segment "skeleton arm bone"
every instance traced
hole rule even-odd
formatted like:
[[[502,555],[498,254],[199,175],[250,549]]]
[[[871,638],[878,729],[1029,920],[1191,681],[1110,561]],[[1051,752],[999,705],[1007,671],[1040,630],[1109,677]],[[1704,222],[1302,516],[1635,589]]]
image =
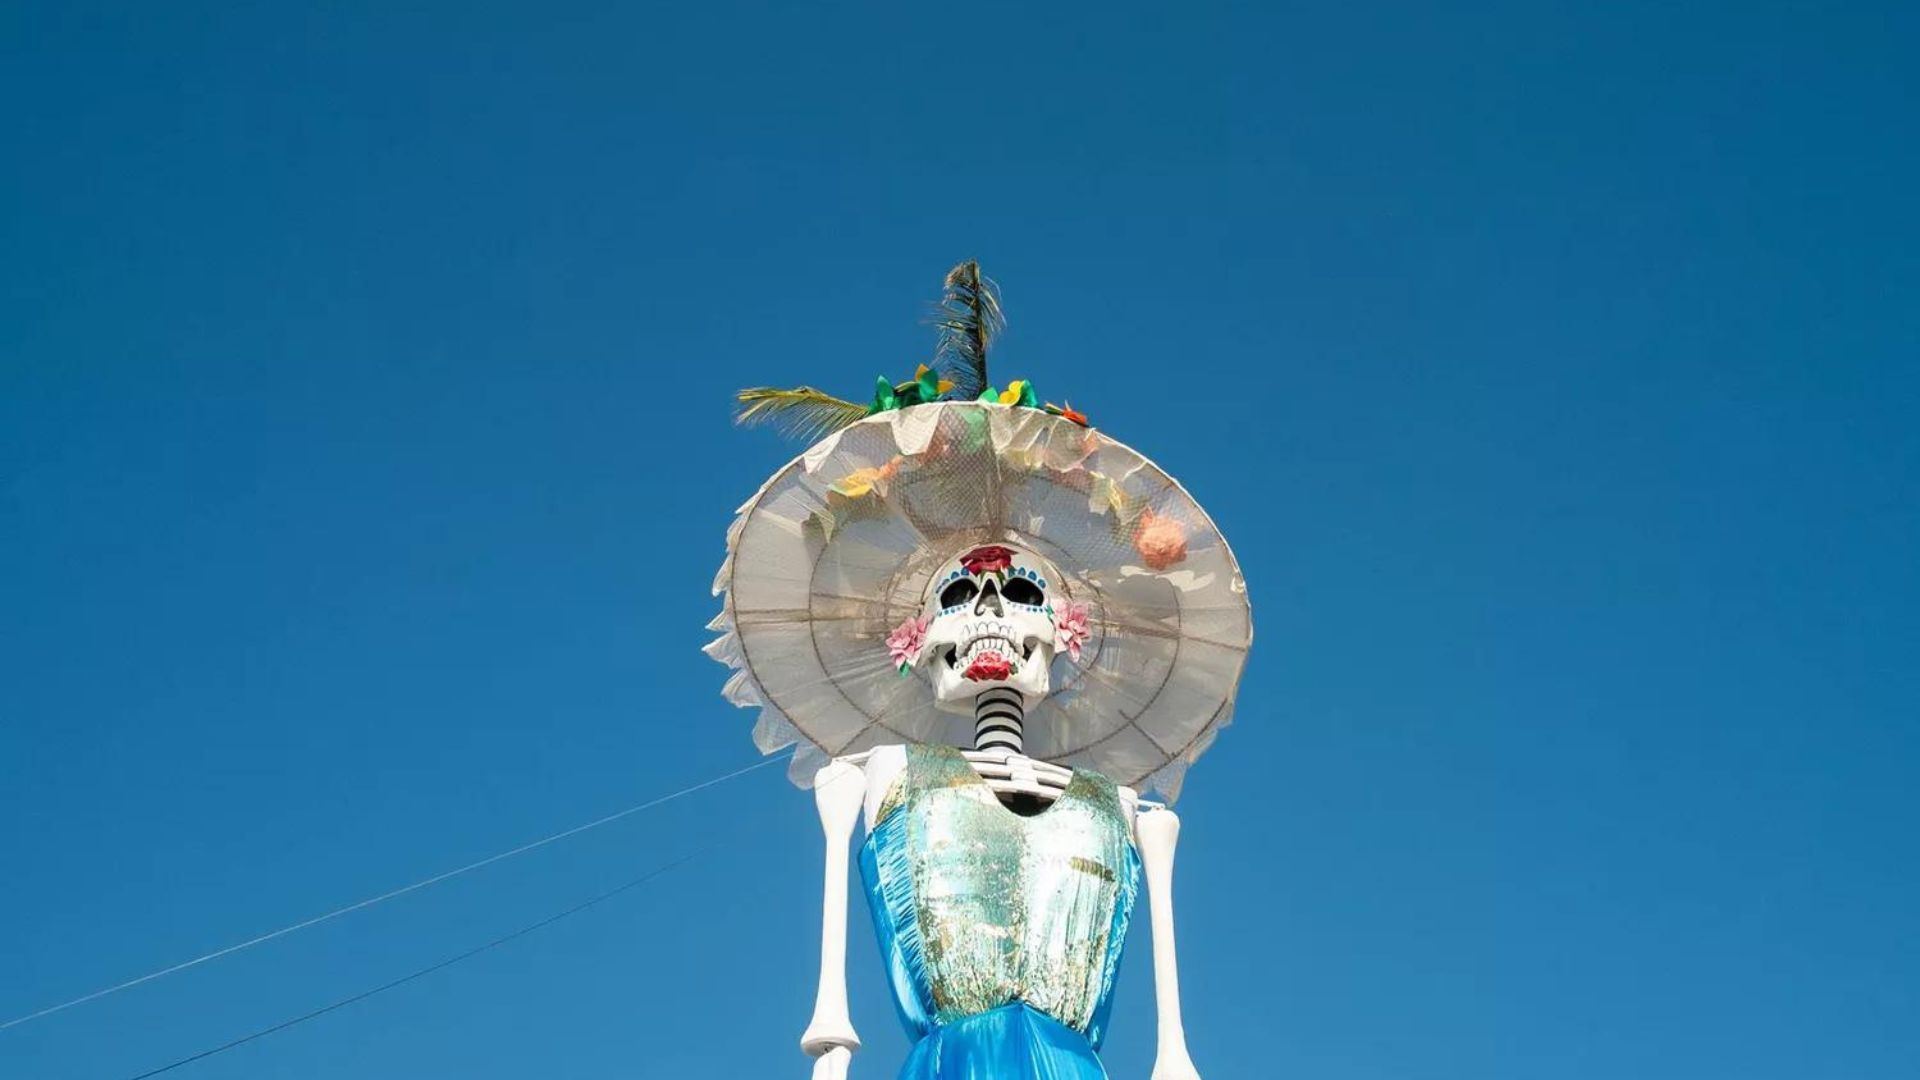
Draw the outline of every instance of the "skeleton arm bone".
[[[1155,987],[1158,1016],[1158,1048],[1151,1080],[1200,1080],[1188,1052],[1180,1010],[1172,896],[1172,873],[1180,823],[1173,811],[1163,808],[1143,811],[1135,818],[1135,830],[1148,888],[1151,915]]]
[[[839,1080],[845,1076],[852,1052],[861,1045],[849,1015],[845,970],[848,905],[849,846],[864,796],[864,774],[859,767],[837,760],[816,773],[814,791],[826,845],[820,975],[813,1017],[801,1040],[802,1049],[815,1060],[814,1080]]]
[[[844,1046],[835,1046],[815,1060],[811,1080],[847,1080],[851,1061],[852,1051]]]

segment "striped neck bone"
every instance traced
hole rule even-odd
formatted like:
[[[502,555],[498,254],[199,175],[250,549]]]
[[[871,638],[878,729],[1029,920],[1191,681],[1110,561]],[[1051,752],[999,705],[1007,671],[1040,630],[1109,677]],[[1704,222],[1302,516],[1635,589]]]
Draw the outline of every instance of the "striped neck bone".
[[[1010,687],[997,687],[980,692],[975,699],[975,749],[979,751],[1003,751],[1015,755],[1023,755],[1024,700],[1020,692]]]

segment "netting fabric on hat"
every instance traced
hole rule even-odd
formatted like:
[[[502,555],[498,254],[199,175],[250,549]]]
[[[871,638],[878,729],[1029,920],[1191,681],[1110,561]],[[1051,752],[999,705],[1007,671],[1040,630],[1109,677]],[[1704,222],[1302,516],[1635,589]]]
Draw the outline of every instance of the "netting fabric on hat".
[[[1252,635],[1244,580],[1223,536],[1182,488],[1143,456],[1099,433],[1043,411],[970,401],[917,406],[870,417],[825,438],[775,474],[738,512],[714,589],[725,605],[710,627],[723,633],[705,651],[734,669],[723,693],[736,704],[762,710],[753,737],[764,754],[798,744],[789,775],[803,787],[829,758],[892,743],[971,744],[972,718],[938,710],[926,679],[901,672],[885,645],[889,632],[920,612],[934,570],[970,547],[1004,541],[1037,552],[1058,569],[1057,596],[1087,610],[1086,636],[1076,659],[1063,649],[1053,659],[1050,695],[1027,710],[1024,744],[1031,757],[1095,769],[1118,782],[1176,798],[1186,769],[1230,720],[1235,691]]]

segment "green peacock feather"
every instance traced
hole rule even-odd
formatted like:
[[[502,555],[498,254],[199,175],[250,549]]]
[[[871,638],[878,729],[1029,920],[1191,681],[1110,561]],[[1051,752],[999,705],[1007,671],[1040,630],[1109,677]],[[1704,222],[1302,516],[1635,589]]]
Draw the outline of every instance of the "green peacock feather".
[[[873,413],[939,400],[973,401],[992,388],[987,373],[988,351],[1005,324],[997,286],[981,273],[977,261],[968,260],[953,267],[944,278],[944,296],[934,308],[931,321],[939,335],[932,367],[922,366],[913,379],[896,384],[880,379],[872,405],[862,405],[807,386],[792,388],[756,387],[738,391],[735,419],[741,425],[771,424],[791,435],[813,441],[844,428]],[[1037,402],[1023,400],[1017,403],[1037,406]]]
[[[973,400],[990,386],[986,363],[993,338],[1006,326],[997,286],[980,272],[978,261],[968,260],[953,267],[945,277],[945,294],[934,310],[932,322],[939,336],[933,367],[954,384],[951,400]]]

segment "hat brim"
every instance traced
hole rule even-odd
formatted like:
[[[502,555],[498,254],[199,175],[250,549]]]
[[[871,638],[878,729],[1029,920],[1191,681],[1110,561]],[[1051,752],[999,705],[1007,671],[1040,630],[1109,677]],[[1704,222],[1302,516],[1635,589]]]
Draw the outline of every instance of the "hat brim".
[[[1116,781],[1176,799],[1186,770],[1227,724],[1252,635],[1250,607],[1237,561],[1212,521],[1180,485],[1140,454],[1100,433],[1039,410],[978,402],[947,402],[882,413],[831,434],[779,470],[738,512],[714,589],[724,608],[709,627],[722,633],[705,651],[734,670],[723,693],[733,703],[762,710],[753,737],[764,754],[798,745],[789,774],[804,787],[825,760],[893,742],[970,744],[971,719],[937,709],[927,680],[900,672],[884,643],[889,632],[921,611],[928,581],[938,567],[972,545],[1004,541],[1035,550],[1059,568],[1055,606],[1086,605],[1089,632],[1077,659],[1061,649],[1054,659],[1051,694],[1028,709],[1024,744],[1030,756],[1100,772]]]

